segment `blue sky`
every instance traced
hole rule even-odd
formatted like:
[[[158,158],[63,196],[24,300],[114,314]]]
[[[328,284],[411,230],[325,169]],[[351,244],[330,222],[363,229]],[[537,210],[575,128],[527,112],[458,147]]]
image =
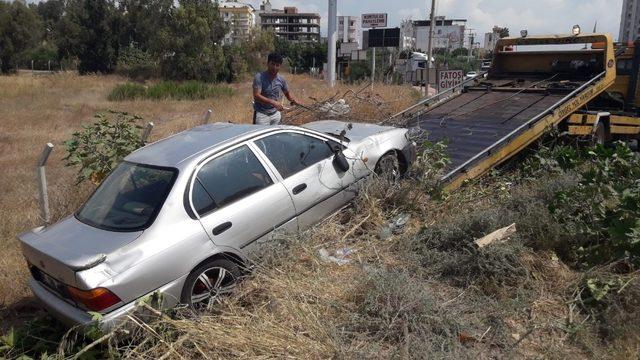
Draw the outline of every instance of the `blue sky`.
[[[610,32],[614,38],[618,37],[622,0],[536,0],[532,1],[514,0],[437,0],[436,15],[443,15],[449,18],[463,18],[468,20],[468,27],[474,29],[482,42],[485,33],[489,32],[494,25],[507,26],[513,35],[519,34],[520,29],[526,29],[532,34],[567,33],[574,24],[578,24],[586,31],[592,31],[596,19],[598,23],[598,32]],[[385,12],[389,14],[389,26],[398,26],[402,19],[410,18],[415,19],[426,19],[431,1],[419,0],[338,0],[338,15],[356,15],[373,12]],[[273,7],[296,6],[300,11],[321,13],[322,18],[322,33],[326,35],[327,0],[308,1],[298,0],[271,0]],[[258,8],[262,0],[246,0],[246,2]]]

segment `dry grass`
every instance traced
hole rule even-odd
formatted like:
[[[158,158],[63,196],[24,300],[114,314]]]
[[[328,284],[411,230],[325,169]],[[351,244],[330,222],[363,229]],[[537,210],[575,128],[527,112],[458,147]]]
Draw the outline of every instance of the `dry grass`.
[[[281,238],[257,265],[257,269],[213,313],[195,318],[187,313],[169,317],[163,314],[143,325],[126,341],[105,340],[91,349],[100,351],[98,357],[158,359],[209,358],[551,358],[563,359],[606,358],[636,359],[640,349],[637,333],[637,298],[640,288],[637,281],[628,284],[628,297],[617,300],[615,312],[601,312],[616,322],[604,323],[612,337],[601,337],[602,322],[571,303],[572,293],[584,275],[565,266],[544,242],[559,228],[550,226],[553,218],[544,217],[534,195],[540,188],[549,192],[554,178],[513,184],[508,179],[490,176],[435,202],[423,192],[426,182],[406,182],[395,188],[374,181],[359,197],[353,207],[305,233]],[[25,283],[27,275],[14,235],[39,223],[32,167],[43,143],[52,140],[58,145],[96,111],[108,108],[136,113],[158,124],[153,136],[160,138],[200,123],[204,109],[212,107],[216,118],[246,123],[251,115],[248,83],[236,85],[238,98],[189,102],[165,101],[106,102],[107,91],[124,80],[116,77],[81,77],[65,74],[44,78],[0,77],[0,164],[11,170],[0,177],[3,256],[0,261],[0,294],[6,308],[29,296]],[[51,162],[53,201],[56,219],[74,210],[90,189],[72,187],[74,170],[61,166],[62,151],[58,147]],[[357,117],[372,122],[413,102],[411,89],[378,86],[379,97],[389,101],[375,106],[376,96],[364,93],[353,105]],[[347,92],[346,86],[330,92],[321,82],[301,76],[289,76],[300,97],[327,98]],[[506,224],[518,223],[518,235],[505,242],[481,250],[471,247],[474,239]],[[378,237],[382,223],[401,212],[410,212],[413,217],[406,232],[383,240]],[[346,247],[356,249],[349,264],[341,266],[323,261],[317,252],[323,247],[331,252]],[[72,335],[60,343],[58,358],[66,358],[92,341],[73,341]],[[18,347],[8,357],[33,349]],[[45,330],[51,328],[50,321],[45,319]],[[314,117],[301,117],[300,122]]]
[[[3,250],[0,260],[0,319],[7,308],[11,308],[21,300],[31,298],[26,283],[28,273],[15,236],[40,224],[35,177],[35,163],[45,143],[50,141],[56,146],[49,161],[48,174],[51,207],[54,220],[72,213],[86,197],[91,189],[87,186],[73,187],[74,169],[64,167],[61,160],[65,154],[62,143],[83,124],[92,121],[92,116],[95,112],[110,109],[125,111],[143,116],[146,121],[153,121],[156,126],[151,136],[153,141],[200,124],[207,108],[213,109],[213,121],[232,121],[238,123],[249,123],[252,118],[250,83],[234,84],[236,96],[197,101],[149,100],[109,102],[106,97],[112,89],[127,80],[116,76],[78,76],[69,72],[52,75],[24,75],[0,77],[0,166],[5,169],[0,177],[0,246]],[[401,109],[414,101],[415,93],[410,88],[377,85],[375,97],[365,92],[360,94],[388,102],[382,108],[367,101],[357,104],[352,103],[362,120],[374,121],[383,118],[385,114]],[[314,102],[309,97],[324,99],[353,90],[358,91],[361,87],[339,85],[332,91],[320,80],[301,75],[287,75],[293,93],[306,104]],[[308,116],[299,113],[292,121],[299,122],[310,120]]]

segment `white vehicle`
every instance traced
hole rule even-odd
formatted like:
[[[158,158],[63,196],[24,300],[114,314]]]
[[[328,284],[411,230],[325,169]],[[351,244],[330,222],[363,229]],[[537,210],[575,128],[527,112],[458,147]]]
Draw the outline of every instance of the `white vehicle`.
[[[475,71],[471,71],[467,73],[465,77],[467,79],[473,78],[479,75],[478,74],[476,71]]]

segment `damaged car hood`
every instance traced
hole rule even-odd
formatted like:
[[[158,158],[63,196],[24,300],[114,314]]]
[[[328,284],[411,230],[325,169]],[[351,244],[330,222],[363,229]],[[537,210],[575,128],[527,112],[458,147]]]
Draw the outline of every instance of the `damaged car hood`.
[[[340,137],[341,132],[346,130],[345,137],[353,142],[357,142],[371,136],[396,129],[395,127],[385,126],[367,123],[353,123],[330,120],[323,120],[325,121],[320,121],[308,123],[300,126],[309,129],[331,135],[335,137]],[[351,124],[352,128],[348,129],[348,124]]]

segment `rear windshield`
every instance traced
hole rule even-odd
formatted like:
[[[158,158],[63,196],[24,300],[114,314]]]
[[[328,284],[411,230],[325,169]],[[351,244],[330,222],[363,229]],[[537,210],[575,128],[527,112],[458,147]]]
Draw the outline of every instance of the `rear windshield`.
[[[172,186],[177,174],[177,169],[156,167],[131,163],[123,162],[114,169],[76,214],[77,219],[89,225],[107,230],[122,231],[135,231],[145,229],[152,223],[163,204]]]

